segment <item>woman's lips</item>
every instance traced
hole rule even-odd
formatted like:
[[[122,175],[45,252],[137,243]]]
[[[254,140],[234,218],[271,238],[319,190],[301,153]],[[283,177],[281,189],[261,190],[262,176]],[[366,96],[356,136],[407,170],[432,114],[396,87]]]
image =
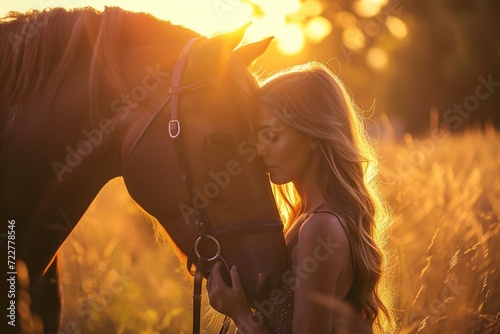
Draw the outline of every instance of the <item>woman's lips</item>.
[[[269,172],[273,169],[277,167],[273,165],[272,165],[267,165],[265,166],[266,172]]]

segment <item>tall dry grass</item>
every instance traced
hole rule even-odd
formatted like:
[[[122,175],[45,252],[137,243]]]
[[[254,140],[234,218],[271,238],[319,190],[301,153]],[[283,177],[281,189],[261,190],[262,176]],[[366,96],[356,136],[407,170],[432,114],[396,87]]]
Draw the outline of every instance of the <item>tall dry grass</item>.
[[[498,239],[500,215],[500,135],[491,127],[484,131],[471,131],[461,135],[452,136],[444,131],[425,138],[415,139],[405,135],[405,144],[387,142],[382,145],[384,191],[392,208],[395,219],[388,247],[393,253],[395,304],[400,316],[400,333],[496,333],[500,332],[499,303],[500,274],[497,269],[500,258]]]
[[[500,134],[491,128],[484,131],[474,131],[454,136],[444,133],[419,139],[406,136],[404,144],[394,141],[381,142],[383,189],[392,208],[395,219],[388,247],[392,255],[394,294],[400,333],[500,333],[500,296],[498,291],[500,287],[498,231],[500,218]],[[191,282],[168,247],[155,245],[151,227],[128,197],[121,179],[112,181],[104,188],[61,250],[61,284],[64,297],[64,311],[61,333],[191,333]],[[205,333],[217,333],[218,328],[210,327]],[[208,327],[209,320],[205,319],[204,326]]]
[[[122,179],[116,179],[111,181],[104,187],[61,249],[61,283],[64,297],[62,327],[60,332],[67,333],[191,333],[191,295],[190,282],[182,266],[167,245],[156,245],[151,225],[127,194]]]

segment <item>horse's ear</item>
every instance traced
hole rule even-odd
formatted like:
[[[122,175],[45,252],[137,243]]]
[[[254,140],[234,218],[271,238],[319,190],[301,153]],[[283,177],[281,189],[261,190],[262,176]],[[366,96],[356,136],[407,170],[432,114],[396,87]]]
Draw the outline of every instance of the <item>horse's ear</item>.
[[[244,64],[248,66],[252,64],[255,60],[265,52],[268,47],[270,43],[274,37],[269,37],[265,39],[258,42],[256,42],[244,45],[238,48],[234,53]]]
[[[228,54],[236,48],[240,44],[243,39],[246,30],[251,23],[250,21],[242,26],[233,31],[232,31],[218,35],[209,39],[207,42],[208,45],[213,45],[219,52],[223,49],[223,52],[228,52]]]
[[[205,40],[200,46],[200,47],[193,50],[192,54],[197,54],[200,56],[195,59],[203,59],[203,62],[198,62],[196,66],[200,66],[202,67],[194,70],[202,70],[206,66],[210,66],[210,70],[216,71],[223,67],[228,59],[232,56],[233,52],[243,39],[246,30],[251,23],[249,22],[235,30],[215,36]]]
[[[246,30],[251,24],[253,22],[248,22],[243,25],[235,30],[222,35],[225,38],[229,41],[229,45],[232,46],[232,50],[234,50],[241,42],[242,41],[245,34]]]

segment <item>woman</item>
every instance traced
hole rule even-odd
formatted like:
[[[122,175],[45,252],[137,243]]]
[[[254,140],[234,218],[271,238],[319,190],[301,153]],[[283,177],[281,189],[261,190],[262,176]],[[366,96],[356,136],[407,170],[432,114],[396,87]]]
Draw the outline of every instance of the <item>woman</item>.
[[[290,256],[290,268],[282,277],[284,285],[282,291],[274,291],[267,302],[247,301],[241,287],[237,269],[231,268],[232,287],[227,287],[221,278],[219,264],[215,265],[207,283],[211,307],[229,316],[243,333],[338,333],[343,329],[349,332],[371,332],[371,328],[388,333],[391,316],[388,305],[384,305],[379,294],[384,261],[375,229],[386,226],[389,221],[387,211],[380,198],[374,178],[376,173],[377,161],[363,128],[361,116],[343,84],[327,67],[315,61],[278,73],[265,81],[261,89],[263,105],[258,114],[259,137],[257,143],[257,153],[262,158],[274,187],[277,204],[283,213],[286,224],[285,237]],[[344,322],[356,327],[345,328]]]

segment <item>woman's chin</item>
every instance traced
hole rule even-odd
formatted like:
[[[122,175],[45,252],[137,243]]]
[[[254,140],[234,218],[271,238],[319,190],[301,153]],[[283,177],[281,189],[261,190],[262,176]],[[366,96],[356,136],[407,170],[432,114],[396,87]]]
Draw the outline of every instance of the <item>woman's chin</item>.
[[[287,180],[284,179],[284,178],[272,173],[269,173],[270,180],[273,184],[278,185],[282,185],[287,183],[291,181]]]

